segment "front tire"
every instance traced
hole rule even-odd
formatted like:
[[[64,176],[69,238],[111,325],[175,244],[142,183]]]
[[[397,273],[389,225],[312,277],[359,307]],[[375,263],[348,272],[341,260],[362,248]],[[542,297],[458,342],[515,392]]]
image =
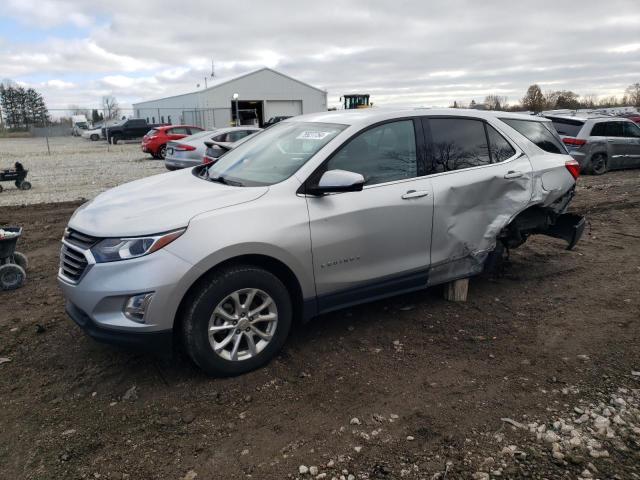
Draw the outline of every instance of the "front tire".
[[[285,342],[292,324],[292,305],[288,290],[278,277],[261,268],[249,265],[231,266],[214,273],[190,295],[182,321],[184,342],[188,354],[197,365],[210,376],[234,376],[251,371],[267,363],[277,354]]]
[[[608,171],[607,159],[606,155],[602,154],[596,154],[591,158],[590,165],[590,172],[594,175],[602,175]]]
[[[116,135],[111,138],[111,140],[113,145],[117,145],[118,141],[122,140],[121,139],[121,137],[117,135]]]
[[[166,157],[166,145],[162,145],[159,150],[158,155],[159,159],[160,159],[164,160]]]
[[[90,138],[92,141],[96,141],[99,140],[99,136],[96,134],[92,134]]]

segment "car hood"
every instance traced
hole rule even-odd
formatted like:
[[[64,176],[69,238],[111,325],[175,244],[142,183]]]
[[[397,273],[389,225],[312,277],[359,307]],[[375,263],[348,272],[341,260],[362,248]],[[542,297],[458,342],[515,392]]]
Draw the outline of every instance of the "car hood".
[[[200,179],[193,174],[191,168],[179,171],[156,175],[119,186],[102,193],[76,210],[69,223],[69,227],[91,236],[107,237],[135,236],[159,233],[186,226],[191,218],[202,213],[256,200],[268,191],[268,187],[238,187],[225,185]]]

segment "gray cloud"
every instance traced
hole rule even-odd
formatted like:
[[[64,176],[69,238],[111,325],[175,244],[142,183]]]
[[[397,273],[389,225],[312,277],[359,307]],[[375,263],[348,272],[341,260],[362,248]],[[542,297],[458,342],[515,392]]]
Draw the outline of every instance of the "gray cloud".
[[[0,42],[0,77],[23,77],[46,74],[50,80],[87,76],[87,82],[74,80],[77,89],[64,88],[64,102],[74,95],[75,103],[96,104],[99,94],[112,93],[126,102],[193,90],[209,72],[211,58],[215,58],[219,76],[228,76],[266,65],[328,90],[331,103],[344,92],[369,91],[377,104],[416,105],[446,105],[455,100],[480,100],[488,93],[504,94],[515,104],[530,83],[539,82],[544,89],[572,89],[582,94],[620,95],[629,84],[640,80],[640,3],[636,0],[563,2],[544,0],[535,2],[451,0],[443,1],[404,0],[391,2],[379,0],[342,0],[321,3],[283,0],[271,2],[237,1],[227,3],[200,1],[178,3],[154,0],[91,2],[11,0],[8,13],[20,21],[29,11],[29,4],[45,13],[63,8],[73,13],[72,21],[89,29],[88,39],[56,40],[33,46],[14,44],[8,38]],[[51,103],[66,85],[41,85]],[[64,15],[52,16],[47,24],[64,25]]]

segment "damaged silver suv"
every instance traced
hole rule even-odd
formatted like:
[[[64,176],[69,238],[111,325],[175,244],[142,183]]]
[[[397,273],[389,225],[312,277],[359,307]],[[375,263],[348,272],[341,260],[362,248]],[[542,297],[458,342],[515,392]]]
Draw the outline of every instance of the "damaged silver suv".
[[[282,348],[293,321],[304,320],[329,311],[478,274],[496,249],[518,247],[532,234],[545,234],[566,240],[570,249],[580,239],[585,219],[565,212],[572,198],[580,166],[568,155],[548,119],[513,114],[457,110],[365,110],[319,113],[288,119],[258,134],[212,164],[155,176],[113,188],[76,210],[63,237],[59,277],[70,317],[95,339],[132,346],[171,349],[179,341],[202,370],[215,375],[236,375],[263,365]]]

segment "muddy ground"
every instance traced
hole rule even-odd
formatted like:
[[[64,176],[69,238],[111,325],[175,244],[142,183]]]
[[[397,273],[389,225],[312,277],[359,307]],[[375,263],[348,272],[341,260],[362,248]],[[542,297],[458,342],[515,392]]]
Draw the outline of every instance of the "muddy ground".
[[[473,278],[467,303],[447,303],[437,288],[322,316],[294,332],[282,354],[266,368],[232,379],[208,379],[182,357],[171,360],[124,352],[93,342],[65,317],[56,279],[59,239],[75,204],[54,204],[0,209],[0,224],[21,223],[26,231],[19,248],[31,257],[28,286],[0,297],[0,381],[0,478],[196,479],[369,478],[579,478],[640,478],[640,435],[638,411],[617,409],[626,421],[611,432],[583,424],[602,444],[587,448],[582,445],[554,457],[552,443],[538,438],[543,424],[550,432],[558,418],[579,422],[580,412],[590,406],[607,415],[599,401],[637,403],[640,379],[640,170],[582,178],[572,209],[587,215],[591,225],[574,251],[566,251],[556,239],[536,238],[511,253],[511,260],[499,278]],[[509,417],[517,426],[500,420]]]

